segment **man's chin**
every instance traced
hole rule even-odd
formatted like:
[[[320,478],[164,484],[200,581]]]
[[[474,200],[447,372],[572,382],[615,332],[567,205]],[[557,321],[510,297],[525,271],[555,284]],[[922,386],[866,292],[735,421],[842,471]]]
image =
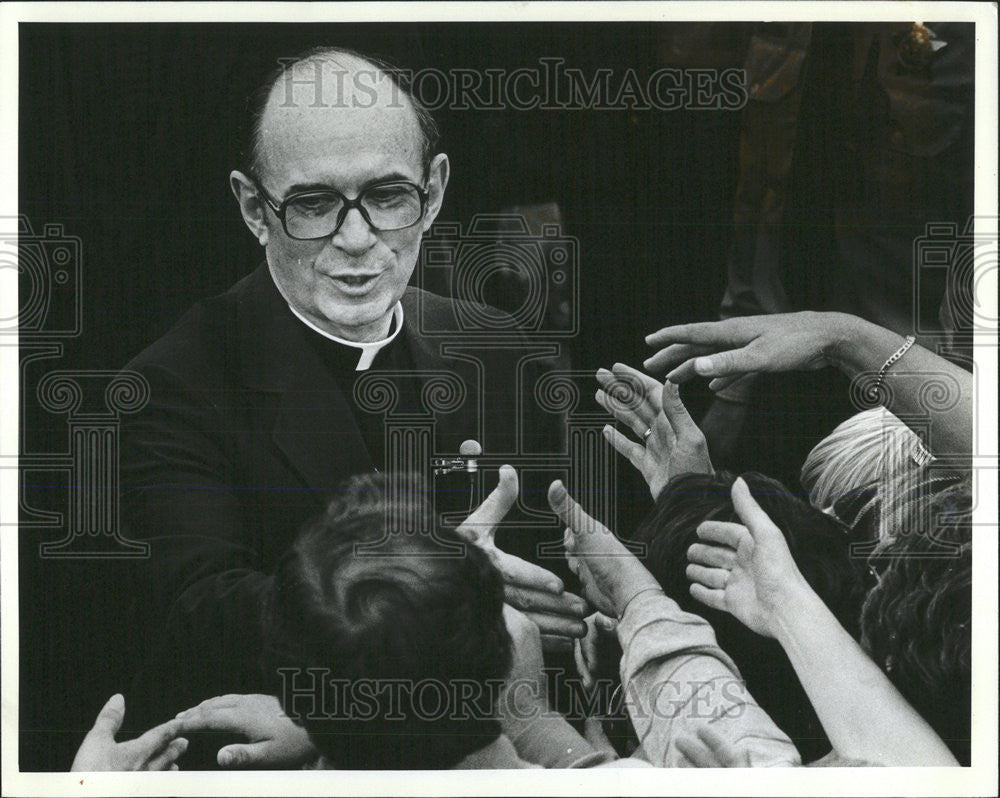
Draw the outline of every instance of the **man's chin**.
[[[351,302],[349,308],[344,308],[345,302],[340,302],[337,306],[326,309],[321,308],[322,317],[320,326],[338,337],[353,341],[375,340],[382,337],[386,330],[381,329],[388,319],[395,304],[384,297],[376,299],[369,298],[367,302]],[[372,334],[377,335],[376,339],[371,338]]]

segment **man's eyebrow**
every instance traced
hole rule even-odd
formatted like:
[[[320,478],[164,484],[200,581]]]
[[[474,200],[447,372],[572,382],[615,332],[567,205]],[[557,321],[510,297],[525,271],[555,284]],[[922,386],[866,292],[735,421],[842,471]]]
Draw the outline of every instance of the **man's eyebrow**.
[[[288,188],[285,194],[287,196],[298,193],[317,191],[335,191],[342,194],[341,190],[327,183],[315,182],[310,183],[297,183]],[[391,172],[373,179],[367,181],[361,185],[361,189],[363,190],[371,186],[389,182],[395,182],[399,181],[408,182],[415,182],[411,176],[398,172]]]

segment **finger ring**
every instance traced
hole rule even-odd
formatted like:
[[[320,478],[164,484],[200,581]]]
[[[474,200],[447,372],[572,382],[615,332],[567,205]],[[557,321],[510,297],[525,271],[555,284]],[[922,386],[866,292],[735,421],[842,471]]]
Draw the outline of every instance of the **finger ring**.
[[[652,429],[651,428],[647,428],[642,437],[644,442],[649,438],[652,433]]]

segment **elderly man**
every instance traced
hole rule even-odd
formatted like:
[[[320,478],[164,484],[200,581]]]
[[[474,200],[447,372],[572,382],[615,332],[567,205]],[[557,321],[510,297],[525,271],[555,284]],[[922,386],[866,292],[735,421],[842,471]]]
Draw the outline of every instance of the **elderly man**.
[[[266,262],[223,295],[199,303],[166,335],[127,365],[145,376],[151,387],[151,403],[124,426],[122,450],[123,519],[126,535],[151,543],[151,555],[134,573],[148,663],[135,687],[136,724],[148,725],[215,694],[267,692],[258,666],[260,601],[276,565],[304,521],[322,510],[334,486],[347,476],[384,468],[385,422],[359,399],[355,382],[366,372],[377,369],[391,379],[398,397],[396,411],[426,412],[421,396],[427,374],[448,370],[463,380],[467,397],[461,407],[436,408],[434,450],[457,453],[463,439],[482,433],[488,451],[492,433],[477,409],[486,406],[507,427],[519,388],[515,351],[506,369],[489,369],[490,375],[510,374],[483,387],[476,364],[440,355],[438,343],[419,335],[418,313],[436,329],[458,329],[453,302],[408,287],[423,236],[439,213],[449,177],[449,158],[437,152],[435,123],[385,67],[349,51],[327,49],[310,52],[272,74],[256,98],[245,168],[231,173],[231,186],[246,225],[265,249]],[[529,611],[551,643],[583,635],[584,601],[567,593],[555,574],[501,551],[485,538],[481,542],[506,578],[508,601]],[[531,555],[535,540],[518,551]],[[500,355],[483,351],[481,362]]]

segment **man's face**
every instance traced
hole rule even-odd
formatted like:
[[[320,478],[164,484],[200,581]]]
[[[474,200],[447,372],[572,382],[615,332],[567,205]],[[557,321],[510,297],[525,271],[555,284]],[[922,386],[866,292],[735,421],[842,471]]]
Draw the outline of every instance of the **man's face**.
[[[369,95],[354,103],[345,95],[325,97],[324,107],[316,107],[314,90],[287,95],[280,82],[271,98],[262,123],[260,184],[277,205],[295,192],[333,188],[352,200],[371,184],[402,179],[426,188],[431,195],[424,216],[412,227],[385,232],[372,230],[356,208],[349,211],[337,233],[318,240],[296,240],[287,235],[273,210],[265,208],[267,261],[279,288],[293,307],[317,326],[337,336],[356,341],[373,340],[385,334],[391,310],[403,294],[415,266],[422,236],[439,208],[447,175],[447,158],[439,155],[425,176],[422,161],[422,136],[413,110],[398,96],[387,95],[374,105]]]

